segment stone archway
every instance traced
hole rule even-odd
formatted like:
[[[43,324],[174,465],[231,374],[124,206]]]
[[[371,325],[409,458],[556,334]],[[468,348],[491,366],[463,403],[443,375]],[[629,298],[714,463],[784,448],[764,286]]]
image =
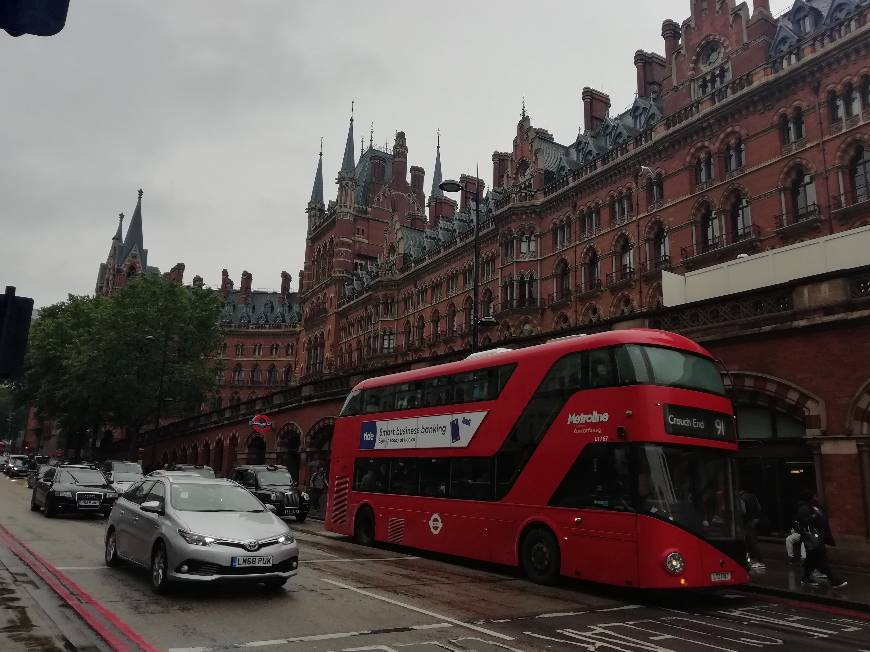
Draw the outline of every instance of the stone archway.
[[[846,428],[846,432],[852,435],[870,435],[870,379],[868,379],[857,392],[850,403],[847,414]]]
[[[286,423],[278,432],[276,454],[278,464],[286,466],[293,477],[298,479],[300,468],[300,462],[302,443],[302,432],[298,425],[294,423]]]
[[[748,371],[731,371],[724,381],[732,391],[735,402],[745,400],[749,402],[773,404],[784,412],[800,417],[806,425],[806,437],[820,437],[827,427],[825,406],[822,399],[797,385],[778,377]]]
[[[246,464],[264,464],[266,455],[266,442],[262,435],[251,433],[246,442]]]
[[[300,470],[300,482],[307,484],[312,475],[321,467],[328,468],[329,462],[329,454],[335,421],[335,417],[326,417],[315,423],[309,430],[305,438],[306,468]]]

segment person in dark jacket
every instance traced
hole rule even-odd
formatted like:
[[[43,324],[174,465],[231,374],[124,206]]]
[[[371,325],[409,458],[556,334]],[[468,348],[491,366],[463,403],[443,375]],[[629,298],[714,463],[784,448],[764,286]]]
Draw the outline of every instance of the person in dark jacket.
[[[806,553],[801,583],[808,586],[818,586],[812,577],[813,570],[818,570],[828,578],[832,588],[841,588],[847,585],[847,581],[836,576],[830,566],[827,556],[827,545],[835,545],[826,514],[822,506],[812,492],[808,490],[803,490],[800,495],[796,517],[796,521]]]
[[[750,492],[741,489],[738,493],[739,506],[742,516],[746,546],[751,569],[762,571],[766,568],[763,562],[761,552],[758,543],[757,532],[761,517],[761,507],[760,502],[756,496]]]

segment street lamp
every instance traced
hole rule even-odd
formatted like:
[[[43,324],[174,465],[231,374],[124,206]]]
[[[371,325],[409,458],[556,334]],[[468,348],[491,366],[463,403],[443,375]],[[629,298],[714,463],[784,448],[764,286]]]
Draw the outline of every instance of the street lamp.
[[[497,322],[491,315],[479,320],[479,222],[480,188],[479,169],[476,170],[475,190],[468,193],[474,198],[475,205],[473,235],[473,288],[472,321],[471,353],[475,353],[478,348],[478,329],[480,323],[493,324]],[[456,180],[448,179],[438,185],[443,192],[454,193],[462,190],[462,185]]]

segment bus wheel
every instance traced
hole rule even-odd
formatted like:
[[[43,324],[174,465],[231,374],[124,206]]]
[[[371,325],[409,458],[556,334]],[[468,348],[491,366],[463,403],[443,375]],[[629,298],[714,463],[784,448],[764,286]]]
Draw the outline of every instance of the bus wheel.
[[[354,526],[354,539],[357,544],[369,546],[373,544],[374,540],[374,532],[375,528],[374,515],[370,507],[364,506],[357,511]]]
[[[539,527],[531,530],[522,539],[520,555],[521,567],[526,577],[535,583],[549,585],[555,583],[560,573],[560,552],[555,536],[547,529]]]

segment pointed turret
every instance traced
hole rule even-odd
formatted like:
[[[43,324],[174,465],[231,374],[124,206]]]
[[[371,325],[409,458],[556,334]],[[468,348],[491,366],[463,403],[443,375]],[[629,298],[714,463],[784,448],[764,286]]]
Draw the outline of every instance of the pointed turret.
[[[352,111],[349,123],[349,127],[342,165],[341,172],[353,172],[355,168],[354,151],[354,147],[353,124],[354,120],[353,115],[353,102],[352,104]]]
[[[323,142],[321,137],[321,145],[318,163],[309,204],[323,206],[324,202],[323,197],[323,180],[322,163],[323,153],[322,146]]]
[[[123,251],[118,263],[122,264],[127,261],[131,253],[137,250],[141,263],[143,271],[147,263],[146,259],[147,251],[144,247],[143,241],[142,218],[141,208],[143,192],[140,188],[138,192],[138,200],[125,237],[123,243]]]
[[[431,197],[443,197],[443,192],[439,187],[442,181],[442,175],[440,153],[440,128],[437,133],[436,158],[433,176],[431,195]]]
[[[122,242],[122,227],[124,216],[124,212],[120,212],[118,219],[118,226],[115,234],[112,241]]]

